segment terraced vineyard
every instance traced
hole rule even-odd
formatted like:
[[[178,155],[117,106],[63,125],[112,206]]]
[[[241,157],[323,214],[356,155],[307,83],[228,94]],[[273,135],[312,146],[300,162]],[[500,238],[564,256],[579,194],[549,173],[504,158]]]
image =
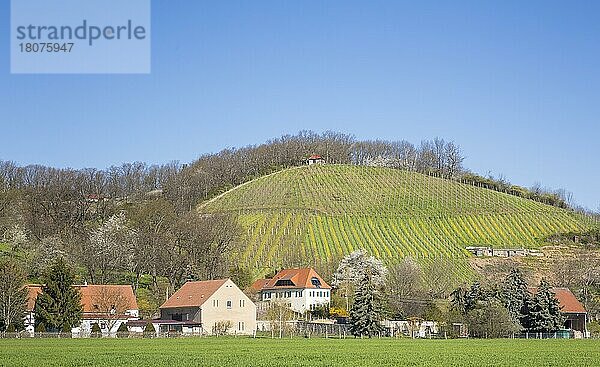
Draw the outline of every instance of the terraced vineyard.
[[[439,258],[452,259],[457,265],[457,272],[464,275],[470,272],[466,259],[470,256],[464,247],[476,245],[507,248],[534,248],[540,246],[543,238],[550,234],[588,228],[590,224],[577,214],[533,201],[457,182],[406,171],[383,168],[341,165],[325,165],[293,168],[262,177],[239,186],[201,205],[199,210],[205,212],[234,212],[245,230],[244,247],[235,253],[235,261],[257,270],[257,274],[275,267],[309,265],[320,267],[334,267],[341,257],[357,249],[363,249],[390,264],[408,255],[425,263]]]

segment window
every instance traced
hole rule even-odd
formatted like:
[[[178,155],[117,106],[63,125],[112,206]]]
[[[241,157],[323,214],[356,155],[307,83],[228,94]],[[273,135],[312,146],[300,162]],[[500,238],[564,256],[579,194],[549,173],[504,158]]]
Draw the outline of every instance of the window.
[[[240,305],[240,307],[245,307],[245,300],[241,299],[239,303]]]
[[[227,300],[226,303],[227,309],[231,309],[232,307],[232,302],[231,300]]]
[[[219,307],[219,300],[213,300],[213,307]]]
[[[296,285],[290,280],[288,279],[280,279],[279,281],[278,279],[275,285],[275,286],[279,286],[292,287]]]
[[[239,331],[243,331],[245,329],[245,325],[244,322],[238,322],[238,329]]]
[[[319,279],[317,277],[313,277],[311,278],[311,282],[315,287],[319,288],[321,287],[321,283]]]

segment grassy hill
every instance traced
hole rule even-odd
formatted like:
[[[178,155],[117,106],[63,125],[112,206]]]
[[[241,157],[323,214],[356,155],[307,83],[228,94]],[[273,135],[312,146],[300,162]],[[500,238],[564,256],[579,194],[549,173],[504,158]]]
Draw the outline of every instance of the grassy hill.
[[[577,214],[533,201],[469,185],[416,173],[386,168],[342,165],[323,165],[288,169],[245,183],[199,206],[200,212],[232,212],[237,216],[245,231],[244,246],[235,253],[235,261],[262,272],[283,266],[312,265],[318,268],[334,268],[341,257],[357,249],[364,249],[388,263],[393,263],[408,255],[424,263],[436,259],[452,259],[457,265],[458,275],[466,276],[470,271],[467,260],[470,256],[464,247],[477,245],[507,248],[538,248],[546,236],[555,233],[581,230],[588,228],[587,222]]]

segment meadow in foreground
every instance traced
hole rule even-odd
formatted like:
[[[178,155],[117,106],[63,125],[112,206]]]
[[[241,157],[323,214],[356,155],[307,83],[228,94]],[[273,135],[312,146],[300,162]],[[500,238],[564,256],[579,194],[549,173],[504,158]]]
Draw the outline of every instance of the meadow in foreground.
[[[310,339],[192,338],[170,339],[8,339],[0,340],[0,366],[179,366],[382,366],[600,366],[600,340],[441,340],[379,339],[366,340]]]

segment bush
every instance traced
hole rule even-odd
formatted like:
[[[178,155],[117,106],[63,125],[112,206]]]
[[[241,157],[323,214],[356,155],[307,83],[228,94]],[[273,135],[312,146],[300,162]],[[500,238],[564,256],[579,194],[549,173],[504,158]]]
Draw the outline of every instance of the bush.
[[[345,318],[349,317],[349,315],[348,311],[343,308],[339,307],[331,307],[329,310],[329,315],[334,318]]]
[[[588,330],[593,337],[597,337],[600,336],[600,322],[596,321],[593,321],[588,324]]]
[[[127,327],[126,322],[122,322],[119,327],[117,331],[119,333],[125,333],[129,331]]]
[[[144,333],[155,333],[156,331],[152,323],[150,322],[148,322],[145,327],[144,329]]]
[[[229,320],[224,320],[222,321],[218,321],[213,327],[213,334],[217,335],[217,336],[221,335],[225,335],[227,334],[229,329],[233,327],[233,322]]]
[[[46,329],[44,324],[43,323],[39,323],[35,328],[34,331],[37,332],[43,333],[46,332]]]
[[[92,324],[91,332],[93,336],[99,336],[101,333],[102,332],[100,327],[98,323],[93,323],[95,324]]]
[[[514,321],[506,308],[497,301],[493,300],[483,304],[468,312],[466,316],[466,320],[468,325],[470,335],[475,337],[484,338],[498,338],[507,337],[519,331],[520,327]]]

